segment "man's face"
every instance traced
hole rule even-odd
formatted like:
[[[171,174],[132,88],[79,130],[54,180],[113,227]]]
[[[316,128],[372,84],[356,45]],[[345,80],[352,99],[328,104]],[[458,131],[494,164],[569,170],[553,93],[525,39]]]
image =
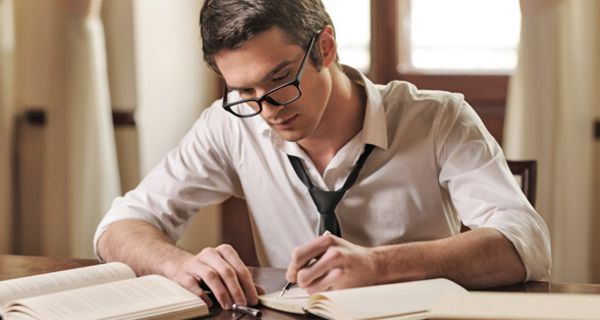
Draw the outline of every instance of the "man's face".
[[[282,30],[275,27],[257,35],[246,43],[240,48],[232,50],[222,50],[215,55],[215,61],[229,88],[237,89],[243,98],[259,97],[272,88],[294,79],[299,68],[307,48],[292,44],[286,38]],[[316,69],[309,58],[304,67],[304,72],[300,84],[302,95],[299,99],[285,106],[273,106],[266,101],[262,102],[263,109],[260,115],[268,125],[284,139],[290,141],[297,141],[311,137],[318,128],[325,111],[331,89],[331,82],[328,73]],[[319,45],[318,40],[314,45],[313,50]]]

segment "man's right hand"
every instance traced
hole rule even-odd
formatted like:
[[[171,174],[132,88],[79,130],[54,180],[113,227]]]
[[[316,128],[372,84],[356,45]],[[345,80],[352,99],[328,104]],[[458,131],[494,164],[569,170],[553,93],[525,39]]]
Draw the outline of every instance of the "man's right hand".
[[[164,272],[166,276],[200,297],[211,307],[212,303],[206,292],[199,286],[203,282],[208,286],[223,309],[231,309],[233,304],[246,305],[253,305],[258,304],[258,294],[264,291],[255,285],[248,267],[244,264],[235,250],[228,244],[223,244],[213,248],[205,248],[201,252],[194,256],[189,256],[179,263],[170,263]]]
[[[204,290],[199,285],[203,281],[210,289],[220,305],[225,309],[230,309],[233,303],[244,305],[253,305],[258,303],[258,293],[263,293],[262,289],[255,286],[249,270],[243,263],[235,250],[228,244],[219,245],[215,248],[206,248],[195,256],[177,247],[172,239],[155,226],[143,220],[129,219],[117,221],[111,224],[100,238],[98,244],[99,257],[106,261],[120,261],[130,265],[137,275],[154,274],[161,274],[169,278],[200,297],[211,307],[212,302]]]

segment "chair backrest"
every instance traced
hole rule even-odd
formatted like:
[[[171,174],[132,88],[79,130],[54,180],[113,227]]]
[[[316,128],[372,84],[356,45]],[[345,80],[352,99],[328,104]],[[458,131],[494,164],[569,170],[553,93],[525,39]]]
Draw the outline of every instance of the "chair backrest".
[[[519,161],[507,160],[507,163],[511,171],[515,176],[519,182],[522,190],[532,205],[535,206],[536,185],[537,173],[537,160],[525,160]]]

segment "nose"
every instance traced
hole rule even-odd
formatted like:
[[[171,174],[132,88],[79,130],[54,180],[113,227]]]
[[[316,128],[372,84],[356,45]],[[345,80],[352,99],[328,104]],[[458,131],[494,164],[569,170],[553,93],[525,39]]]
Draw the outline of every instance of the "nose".
[[[270,119],[275,117],[280,110],[281,110],[283,106],[281,106],[275,105],[266,100],[263,100],[262,103],[262,112],[261,112],[264,118]]]

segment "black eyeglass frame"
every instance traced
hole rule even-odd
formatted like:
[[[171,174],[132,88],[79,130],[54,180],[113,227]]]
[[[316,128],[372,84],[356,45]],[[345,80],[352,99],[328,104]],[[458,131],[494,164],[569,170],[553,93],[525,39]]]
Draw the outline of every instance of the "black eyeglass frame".
[[[229,103],[227,101],[228,90],[226,84],[224,87],[224,91],[222,101],[222,108],[234,115],[241,118],[247,118],[255,116],[261,113],[263,108],[262,102],[265,101],[274,106],[284,106],[298,100],[302,95],[302,91],[300,87],[300,82],[303,74],[306,61],[307,61],[314,44],[320,34],[319,30],[312,38],[305,53],[300,66],[294,79],[273,88],[268,91],[260,97],[256,97],[244,99]],[[282,88],[294,85],[298,91],[298,95],[295,97],[285,102],[280,102],[269,96]],[[259,107],[256,112],[244,115],[239,114],[232,110],[232,107],[249,102],[256,102]]]

